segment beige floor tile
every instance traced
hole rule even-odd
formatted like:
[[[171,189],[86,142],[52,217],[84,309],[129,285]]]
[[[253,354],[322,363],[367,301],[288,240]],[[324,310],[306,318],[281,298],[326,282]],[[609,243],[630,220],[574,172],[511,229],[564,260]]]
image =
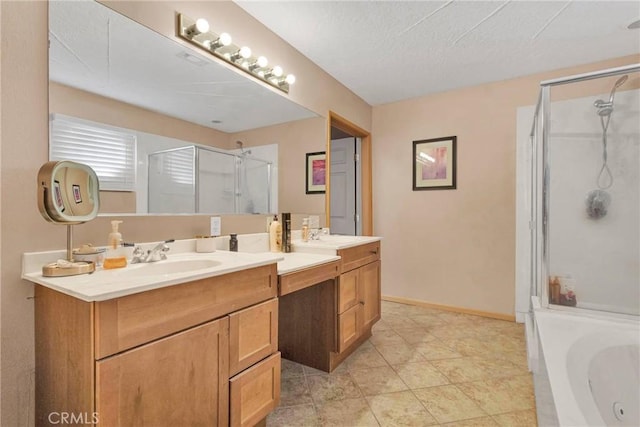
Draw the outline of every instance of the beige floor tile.
[[[372,332],[376,333],[375,332],[384,330],[388,330],[392,329],[390,325],[388,325],[385,321],[381,319],[374,324],[372,328]]]
[[[428,362],[420,362],[416,363],[411,363],[392,366],[398,375],[410,389],[414,389],[430,387],[448,384],[449,382],[447,378]]]
[[[447,359],[458,358],[463,357],[463,355],[442,344],[441,345],[439,340],[435,340],[427,343],[419,343],[413,346],[426,360],[432,360]]]
[[[281,387],[280,406],[285,407],[313,403],[311,397],[307,383],[307,379],[303,376],[294,377],[281,378]]]
[[[483,362],[479,359],[470,357],[463,357],[465,358],[434,360],[430,362],[453,383],[459,383],[491,378],[491,375]]]
[[[412,321],[419,326],[428,328],[436,326],[446,325],[445,321],[436,315],[432,314],[424,314],[422,315],[415,315],[411,316]]]
[[[447,324],[443,325],[437,325],[430,328],[429,332],[436,337],[444,340],[469,337],[489,337],[494,336],[498,333],[490,328],[486,328],[480,325],[471,324],[462,326],[458,324]]]
[[[487,339],[474,337],[461,337],[463,338],[451,339],[442,339],[441,343],[445,346],[464,356],[483,356],[495,353],[493,347]]]
[[[382,427],[393,426],[419,427],[432,425],[437,423],[436,419],[427,411],[414,394],[408,391],[399,392],[372,396],[366,398],[376,418]]]
[[[353,379],[365,396],[376,395],[380,394],[407,390],[407,386],[393,369],[386,365],[385,367],[369,368],[350,372]]]
[[[459,390],[456,386],[450,385],[433,387],[415,390],[413,392],[431,414],[441,423],[451,422],[456,421],[481,417],[487,415],[476,403]]]
[[[378,351],[376,348],[370,347],[372,348],[359,349],[349,356],[341,365],[345,365],[348,370],[354,370],[366,368],[370,368],[384,366],[388,366],[387,362]]]
[[[380,426],[364,398],[357,399],[349,399],[326,403],[322,405],[317,406],[317,412],[322,426],[331,427],[359,427]]]
[[[474,323],[482,317],[461,313],[444,311],[440,313],[437,316],[448,323],[460,323],[465,324]]]
[[[481,417],[477,418],[449,423],[443,424],[442,427],[496,427],[499,425],[490,417]]]
[[[393,330],[386,330],[382,331],[378,331],[374,332],[372,336],[369,340],[374,346],[385,345],[404,344],[405,342],[403,338],[397,333]]]
[[[410,318],[405,315],[391,314],[382,314],[382,320],[389,325],[392,329],[418,327],[419,325]]]
[[[426,328],[419,327],[417,328],[403,328],[395,329],[395,331],[402,339],[408,343],[412,344],[424,342],[430,342],[436,340],[437,338],[428,332]]]
[[[331,373],[330,373],[320,370],[307,366],[303,366],[303,370],[305,375],[307,376],[320,375],[326,376],[338,374],[347,372],[347,368],[345,364],[346,363],[342,363]]]
[[[531,375],[527,374],[522,376],[471,382],[470,383],[458,384],[459,389],[476,403],[485,411],[491,415],[535,408],[534,395],[530,380]]]
[[[284,378],[295,377],[304,375],[304,365],[282,358],[281,361],[281,377]]]
[[[277,407],[267,418],[267,427],[320,427],[320,421],[312,404],[289,407]]]
[[[537,420],[536,411],[532,409],[529,410],[517,411],[504,414],[494,415],[493,417],[498,424],[503,427],[537,427]]]
[[[314,403],[317,405],[325,402],[353,398],[361,397],[361,393],[349,374],[336,374],[338,375],[324,376],[317,375],[306,377],[310,393]]]
[[[504,354],[505,357],[472,357],[476,362],[480,366],[487,372],[489,378],[498,378],[512,376],[523,375],[528,373],[528,369],[526,363],[526,359],[524,360],[525,364],[524,365],[511,362]]]
[[[420,352],[415,349],[412,345],[406,344],[397,344],[395,345],[388,345],[375,347],[377,350],[390,365],[394,365],[414,362],[425,361],[425,359]]]

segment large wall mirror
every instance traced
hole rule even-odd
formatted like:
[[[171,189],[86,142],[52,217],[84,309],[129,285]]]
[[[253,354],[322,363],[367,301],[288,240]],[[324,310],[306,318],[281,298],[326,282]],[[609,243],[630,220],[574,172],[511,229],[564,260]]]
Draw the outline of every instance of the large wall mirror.
[[[87,147],[87,156],[100,155],[100,150],[112,153],[112,139],[134,140],[136,148],[132,154],[133,170],[132,184],[115,184],[110,191],[101,192],[102,206],[100,214],[265,213],[277,211],[278,181],[273,169],[278,159],[278,143],[247,149],[236,141],[235,133],[317,117],[314,113],[289,100],[286,96],[220,64],[211,58],[149,29],[95,1],[49,1],[49,99],[52,137],[65,143],[82,137],[99,141]],[[78,152],[77,146],[71,146],[71,152]]]

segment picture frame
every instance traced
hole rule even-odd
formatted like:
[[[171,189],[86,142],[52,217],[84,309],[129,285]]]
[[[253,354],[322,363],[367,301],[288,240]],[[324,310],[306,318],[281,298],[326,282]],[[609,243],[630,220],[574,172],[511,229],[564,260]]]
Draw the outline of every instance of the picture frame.
[[[435,190],[456,189],[456,150],[457,136],[448,136],[446,137],[413,141],[413,155],[412,159],[413,179],[413,191],[428,190]]]
[[[324,194],[326,190],[326,152],[320,152],[306,153],[306,187],[306,194]]]
[[[81,190],[79,185],[75,184],[73,184],[72,187],[73,192],[74,200],[76,204],[82,203]]]

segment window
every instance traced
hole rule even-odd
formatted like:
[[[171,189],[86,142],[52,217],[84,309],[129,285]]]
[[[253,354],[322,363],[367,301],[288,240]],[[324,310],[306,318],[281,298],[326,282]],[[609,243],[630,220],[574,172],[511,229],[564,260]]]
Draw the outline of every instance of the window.
[[[50,160],[71,160],[88,165],[96,172],[100,183],[100,190],[121,191],[134,191],[136,175],[136,135],[130,131],[72,117],[56,114],[51,119],[49,154]]]

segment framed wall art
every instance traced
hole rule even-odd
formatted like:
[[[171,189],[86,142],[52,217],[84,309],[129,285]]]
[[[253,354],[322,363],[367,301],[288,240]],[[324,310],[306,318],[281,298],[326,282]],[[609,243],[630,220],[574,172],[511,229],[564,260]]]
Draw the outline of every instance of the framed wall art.
[[[413,190],[431,190],[456,189],[456,136],[450,136],[439,138],[413,141],[413,155],[412,159],[413,167]]]
[[[324,194],[326,187],[326,153],[323,152],[306,153],[306,194]]]

